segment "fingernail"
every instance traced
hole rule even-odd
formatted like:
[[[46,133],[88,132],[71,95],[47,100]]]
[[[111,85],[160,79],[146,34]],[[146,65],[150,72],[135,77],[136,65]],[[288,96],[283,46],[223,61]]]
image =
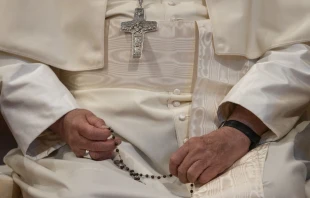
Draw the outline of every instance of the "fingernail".
[[[105,125],[102,125],[101,128],[105,129],[109,129],[109,127]]]

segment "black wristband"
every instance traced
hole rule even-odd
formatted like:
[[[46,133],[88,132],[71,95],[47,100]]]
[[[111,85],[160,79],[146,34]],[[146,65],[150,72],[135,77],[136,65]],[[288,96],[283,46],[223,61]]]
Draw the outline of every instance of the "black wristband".
[[[250,150],[254,148],[260,141],[261,137],[252,130],[251,128],[244,124],[238,121],[234,120],[227,120],[229,121],[225,121],[221,124],[220,128],[226,126],[234,128],[241,132],[247,136],[251,142],[250,148],[249,148]]]

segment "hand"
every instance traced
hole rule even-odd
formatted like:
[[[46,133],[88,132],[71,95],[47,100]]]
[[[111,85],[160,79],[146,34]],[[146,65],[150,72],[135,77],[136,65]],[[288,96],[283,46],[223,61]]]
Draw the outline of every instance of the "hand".
[[[182,183],[188,183],[205,184],[207,183],[217,176],[222,173],[234,163],[248,152],[250,144],[249,139],[244,134],[233,128],[228,127],[224,127],[200,137],[194,137],[189,140],[171,156],[170,163],[170,170],[171,174],[179,178]]]
[[[113,150],[116,148],[116,144],[120,144],[121,142],[120,138],[112,139],[107,138],[111,136],[111,132],[108,128],[103,120],[97,117],[91,112],[87,110],[77,109],[68,113],[60,119],[54,124],[50,128],[51,130],[59,134],[64,141],[70,146],[71,150],[75,153],[77,157],[81,157],[85,154],[85,150],[89,150],[91,158],[95,160],[103,160],[112,158],[113,154]]]

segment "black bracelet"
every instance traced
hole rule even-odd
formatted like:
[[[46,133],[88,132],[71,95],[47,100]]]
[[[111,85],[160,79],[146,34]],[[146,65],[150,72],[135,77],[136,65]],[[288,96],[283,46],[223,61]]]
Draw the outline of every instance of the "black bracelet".
[[[257,134],[248,126],[238,121],[234,120],[227,120],[229,121],[224,121],[220,126],[220,128],[226,126],[234,128],[241,132],[247,136],[251,142],[251,144],[249,148],[250,150],[256,147],[256,146],[260,141],[261,137]]]

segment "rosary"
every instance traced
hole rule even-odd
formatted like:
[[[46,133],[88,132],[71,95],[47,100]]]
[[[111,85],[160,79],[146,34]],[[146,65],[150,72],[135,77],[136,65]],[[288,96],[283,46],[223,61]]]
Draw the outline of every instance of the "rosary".
[[[141,178],[150,179],[155,179],[159,180],[163,178],[170,178],[174,176],[172,174],[166,175],[160,175],[154,176],[156,175],[150,175],[146,174],[138,173],[134,170],[128,167],[124,162],[118,148],[115,149],[118,159],[114,159],[113,161],[115,165],[119,168],[124,171],[127,171],[134,180],[141,182]],[[194,184],[190,184],[191,189],[190,190],[191,198],[194,192]],[[116,139],[115,138],[114,130],[110,127],[108,129],[110,130],[112,135],[112,139]],[[116,146],[118,146],[117,144],[116,142]]]

